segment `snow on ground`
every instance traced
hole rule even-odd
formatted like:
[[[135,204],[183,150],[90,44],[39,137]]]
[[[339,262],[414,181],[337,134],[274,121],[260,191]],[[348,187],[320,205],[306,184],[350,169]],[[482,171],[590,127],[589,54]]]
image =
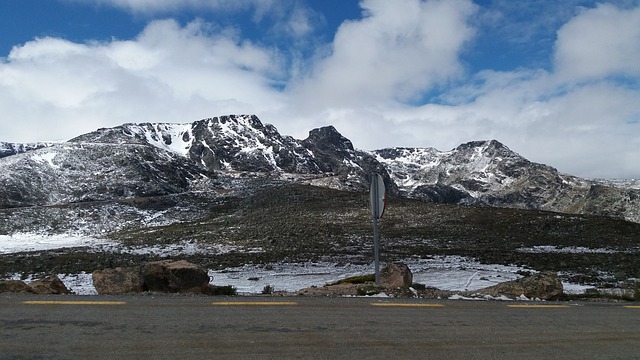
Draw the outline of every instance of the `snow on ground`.
[[[154,255],[162,257],[168,257],[182,255],[196,255],[200,254],[205,255],[215,255],[224,254],[232,252],[257,253],[264,252],[262,248],[242,248],[238,246],[222,244],[200,244],[189,241],[182,241],[175,244],[167,244],[150,246],[126,247],[126,248],[114,243],[110,245],[102,247],[102,251],[108,251],[116,253],[122,253],[138,255]]]
[[[107,240],[84,236],[68,234],[52,235],[46,235],[31,233],[18,233],[11,235],[0,235],[0,254],[4,254],[27,251],[38,251],[74,247],[96,247],[112,243]]]
[[[221,286],[228,285],[234,286],[240,294],[260,294],[267,285],[278,291],[296,291],[307,287],[324,285],[348,277],[374,273],[374,265],[339,264],[326,262],[308,263],[280,263],[265,265],[248,265],[209,272],[212,284]],[[532,271],[521,267],[479,263],[473,259],[459,256],[433,256],[425,259],[409,258],[402,261],[409,266],[413,274],[414,282],[443,290],[460,291],[471,291],[522,277],[516,272],[524,270]],[[74,235],[44,235],[23,233],[11,235],[0,235],[0,254],[24,251],[36,251],[72,247],[91,247],[105,251],[141,254],[153,254],[164,256],[188,255],[237,251],[248,251],[261,252],[263,249],[240,249],[234,246],[220,245],[205,245],[183,242],[177,244],[144,248],[124,248],[117,244],[108,240]],[[96,295],[90,273],[59,274],[60,278],[70,290],[79,295]],[[583,293],[588,287],[574,284],[564,283],[565,291],[569,293]],[[25,281],[31,281],[30,274],[15,274],[12,278],[18,279],[26,277]]]
[[[341,265],[330,263],[313,263],[291,264],[283,263],[266,266],[247,265],[240,267],[208,272],[214,285],[231,285],[237,288],[239,293],[260,293],[267,285],[271,286],[277,291],[296,291],[307,287],[324,285],[347,277],[374,273],[374,265],[357,265],[349,264]],[[522,277],[515,272],[525,270],[520,267],[482,264],[472,259],[458,256],[436,256],[426,259],[406,259],[402,261],[411,269],[414,282],[444,290],[461,291],[470,291],[494,285],[498,283],[517,279]]]
[[[535,246],[527,248],[520,248],[515,251],[526,253],[570,253],[574,254],[587,253],[616,253],[617,251],[609,249],[601,248],[589,248],[578,246],[560,247],[549,245],[545,245],[541,246]]]

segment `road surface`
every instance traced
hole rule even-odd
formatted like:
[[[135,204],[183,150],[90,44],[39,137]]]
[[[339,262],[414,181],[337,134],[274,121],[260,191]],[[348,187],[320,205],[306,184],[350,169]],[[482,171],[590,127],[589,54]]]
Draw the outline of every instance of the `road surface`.
[[[433,301],[409,299],[368,298],[152,296],[44,296],[0,294],[0,359],[339,359],[623,359],[640,358],[640,305],[631,303],[559,303],[459,301]]]

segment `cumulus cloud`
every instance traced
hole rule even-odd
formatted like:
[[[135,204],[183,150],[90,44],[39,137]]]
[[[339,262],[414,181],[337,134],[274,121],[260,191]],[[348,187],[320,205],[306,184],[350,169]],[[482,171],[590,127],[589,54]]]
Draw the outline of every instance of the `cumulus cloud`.
[[[626,11],[609,4],[600,4],[596,8],[587,10],[562,27],[558,32],[558,38],[556,44],[555,63],[558,74],[570,79],[581,80],[588,80],[601,78],[614,75],[620,75],[640,77],[640,19],[640,7]]]
[[[394,101],[407,102],[419,97],[422,92],[461,74],[462,68],[458,57],[464,43],[469,40],[474,33],[465,21],[476,9],[470,1],[428,1],[403,0],[391,2],[382,0],[366,0],[361,2],[364,16],[361,20],[344,22],[337,31],[329,55],[323,58],[313,66],[312,73],[289,86],[309,100],[317,101],[325,106],[349,106]]]
[[[15,125],[15,119],[3,119],[3,140],[61,139],[74,133],[94,130],[98,126],[113,126],[126,122],[165,121],[182,122],[221,113],[239,113],[264,111],[280,105],[279,93],[272,89],[273,81],[282,74],[281,61],[276,52],[233,37],[223,31],[212,33],[206,23],[195,21],[182,28],[173,20],[152,21],[136,39],[127,41],[114,40],[104,43],[79,44],[56,38],[40,38],[14,48],[4,62],[0,64],[0,90],[4,95],[1,101],[3,113],[29,120],[30,124]]]

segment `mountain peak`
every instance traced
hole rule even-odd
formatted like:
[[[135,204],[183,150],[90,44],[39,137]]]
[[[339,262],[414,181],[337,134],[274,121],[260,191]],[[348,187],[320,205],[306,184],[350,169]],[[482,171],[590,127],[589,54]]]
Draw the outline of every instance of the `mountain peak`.
[[[493,151],[497,150],[502,151],[512,151],[508,147],[499,141],[494,139],[489,140],[485,140],[471,141],[460,145],[455,148],[455,150],[480,149],[484,152],[484,151],[488,150]]]
[[[334,150],[345,151],[353,151],[354,149],[352,142],[337,131],[332,125],[314,129],[309,132],[309,137],[302,142],[309,144],[313,144],[318,147],[325,148],[330,148]]]

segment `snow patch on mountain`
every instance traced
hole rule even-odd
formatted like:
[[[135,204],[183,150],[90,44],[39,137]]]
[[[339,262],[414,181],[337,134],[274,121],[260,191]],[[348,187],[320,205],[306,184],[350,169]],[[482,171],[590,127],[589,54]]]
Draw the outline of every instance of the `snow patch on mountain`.
[[[50,151],[48,152],[43,152],[32,155],[31,158],[36,162],[42,164],[44,163],[49,165],[50,167],[54,168],[59,169],[59,165],[55,164],[53,161],[56,156],[56,152],[54,151]]]
[[[187,156],[193,142],[193,138],[191,132],[192,124],[149,123],[143,124],[127,124],[123,125],[124,129],[126,135],[136,136],[140,138],[144,138],[149,144],[164,150],[172,152],[183,156]]]

